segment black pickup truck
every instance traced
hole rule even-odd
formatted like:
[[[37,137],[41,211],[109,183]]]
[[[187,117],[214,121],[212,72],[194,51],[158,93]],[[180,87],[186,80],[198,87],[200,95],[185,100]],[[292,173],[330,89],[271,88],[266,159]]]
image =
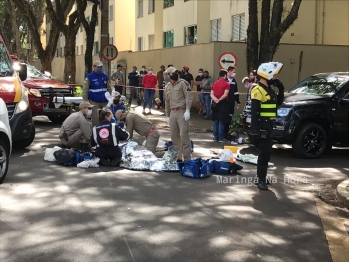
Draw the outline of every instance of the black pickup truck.
[[[349,72],[335,72],[333,73],[324,73],[313,75],[301,82],[284,94],[286,95],[283,103],[277,110],[277,117],[274,123],[273,133],[273,137],[276,143],[291,144],[295,153],[302,158],[316,158],[333,147],[345,147],[349,146]]]

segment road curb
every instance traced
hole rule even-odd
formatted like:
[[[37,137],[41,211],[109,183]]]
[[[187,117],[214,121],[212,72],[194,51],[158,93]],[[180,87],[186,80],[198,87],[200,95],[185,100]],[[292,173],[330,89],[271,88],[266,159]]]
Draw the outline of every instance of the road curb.
[[[349,209],[349,179],[344,181],[339,184],[338,184],[337,188],[336,193],[337,200],[341,203],[348,209]]]

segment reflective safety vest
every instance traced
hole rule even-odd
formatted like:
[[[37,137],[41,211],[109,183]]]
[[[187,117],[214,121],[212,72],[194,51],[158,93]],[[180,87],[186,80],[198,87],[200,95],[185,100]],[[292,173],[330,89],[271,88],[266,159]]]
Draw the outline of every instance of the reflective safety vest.
[[[105,96],[105,92],[107,91],[108,80],[108,76],[107,75],[103,73],[100,75],[94,72],[88,74],[87,77],[89,81],[89,90],[88,99],[94,102],[107,102],[107,100]]]
[[[93,128],[93,137],[98,147],[104,148],[109,147],[109,148],[114,147],[118,145],[118,139],[116,136],[116,124],[114,123],[103,123],[98,125]]]
[[[259,112],[260,118],[265,118],[272,119],[276,118],[277,112],[277,97],[275,91],[272,89],[259,84],[255,86],[254,86],[251,91],[251,99],[254,100],[259,100],[261,103]]]
[[[276,94],[273,89],[269,88],[267,90],[263,88],[266,91],[267,95],[264,95],[268,98],[269,97],[270,99],[266,101],[261,103],[260,108],[260,117],[264,117],[272,119],[275,119],[277,115],[277,98]]]

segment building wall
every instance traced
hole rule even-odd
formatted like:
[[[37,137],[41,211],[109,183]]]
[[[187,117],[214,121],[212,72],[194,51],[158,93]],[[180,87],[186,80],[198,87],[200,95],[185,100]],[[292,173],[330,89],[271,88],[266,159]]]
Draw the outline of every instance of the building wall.
[[[109,5],[114,5],[114,20],[109,23],[110,24],[112,23],[115,28],[115,34],[114,32],[115,40],[115,44],[119,51],[135,50],[135,18],[134,13],[135,15],[135,1],[128,0],[124,0],[120,1],[116,0],[113,1],[109,0]]]
[[[248,18],[248,1],[222,0],[215,1],[211,1],[210,10],[210,20],[221,19],[221,41],[232,41],[232,16],[239,14],[245,14],[245,24],[247,30]]]
[[[218,58],[220,54],[226,51],[231,51],[238,57],[237,72],[236,77],[239,89],[241,93],[241,101],[243,104],[246,100],[245,90],[241,83],[242,78],[247,75],[245,53],[246,47],[246,43],[217,42],[193,45],[168,49],[155,50],[140,52],[120,52],[116,62],[120,62],[124,63],[126,73],[130,72],[134,64],[139,68],[143,65],[154,67],[154,74],[158,71],[161,64],[167,65],[171,63],[178,69],[181,69],[184,64],[190,67],[190,72],[196,77],[197,71],[201,67],[209,71],[213,78],[217,80],[220,69],[218,65]],[[279,61],[285,65],[279,76],[287,91],[296,84],[298,79],[299,57],[301,51],[303,51],[303,65],[301,73],[301,80],[313,74],[322,72],[349,71],[349,47],[343,46],[305,45],[281,44],[279,49],[276,53],[274,61]],[[57,58],[53,66],[53,76],[60,80],[63,79],[63,74],[64,58]],[[82,84],[84,79],[83,68],[77,68],[77,83]],[[78,56],[77,63],[83,64],[83,56]]]
[[[143,15],[142,17],[138,17],[138,8],[136,8],[135,9],[135,31],[136,35],[135,40],[135,51],[142,51],[140,50],[139,50],[138,41],[139,37],[143,37],[143,43],[142,50],[143,50],[149,50],[149,45],[148,36],[154,34],[154,29],[155,13],[148,14],[149,2],[147,1],[143,1]],[[138,7],[138,0],[137,1],[137,7]]]
[[[157,39],[161,38],[164,31],[174,30],[174,46],[180,46],[184,45],[184,27],[191,25],[198,25],[198,43],[202,43],[209,42],[211,33],[209,20],[221,19],[221,36],[220,41],[232,41],[232,16],[245,13],[245,30],[248,26],[248,1],[229,0],[195,1],[175,1],[173,7],[163,8],[163,0],[156,1],[155,15],[160,17],[160,12],[163,17],[155,24],[156,31],[151,24],[147,28],[138,25],[146,25],[154,21],[153,17],[145,12],[143,17],[136,20],[137,27],[136,30],[138,36],[140,31],[146,31],[148,35],[154,33]],[[339,0],[313,0],[309,1],[302,1],[299,12],[298,18],[286,33],[282,36],[281,43],[298,44],[314,44],[337,45],[349,45],[349,18],[348,14],[349,6],[349,1]],[[285,15],[291,10],[292,6],[293,0],[285,0],[284,5],[286,8]],[[147,8],[147,1],[144,0],[144,8]],[[163,48],[157,44],[156,48]],[[159,26],[162,26],[162,30],[159,30]],[[138,20],[143,22],[138,24]],[[135,0],[136,4],[139,1]]]
[[[197,1],[186,1],[188,2],[180,1],[175,1],[174,6],[163,9],[163,31],[165,32],[170,30],[174,30],[174,46],[184,46],[184,27],[195,25],[197,24]]]

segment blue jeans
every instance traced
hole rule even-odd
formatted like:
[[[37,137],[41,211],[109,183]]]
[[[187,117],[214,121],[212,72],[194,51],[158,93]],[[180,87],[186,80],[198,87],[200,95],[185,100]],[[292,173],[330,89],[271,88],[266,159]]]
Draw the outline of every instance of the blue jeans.
[[[214,120],[213,126],[213,130],[214,140],[220,141],[224,139],[224,125],[225,127],[224,123],[218,120]]]
[[[204,93],[203,96],[204,104],[206,111],[206,117],[210,117],[211,110],[210,106],[211,108],[211,99],[210,94],[206,93]]]
[[[145,97],[143,107],[144,110],[148,104],[149,105],[149,109],[151,109],[152,108],[153,100],[155,92],[155,90],[153,89],[144,89],[144,93]]]

